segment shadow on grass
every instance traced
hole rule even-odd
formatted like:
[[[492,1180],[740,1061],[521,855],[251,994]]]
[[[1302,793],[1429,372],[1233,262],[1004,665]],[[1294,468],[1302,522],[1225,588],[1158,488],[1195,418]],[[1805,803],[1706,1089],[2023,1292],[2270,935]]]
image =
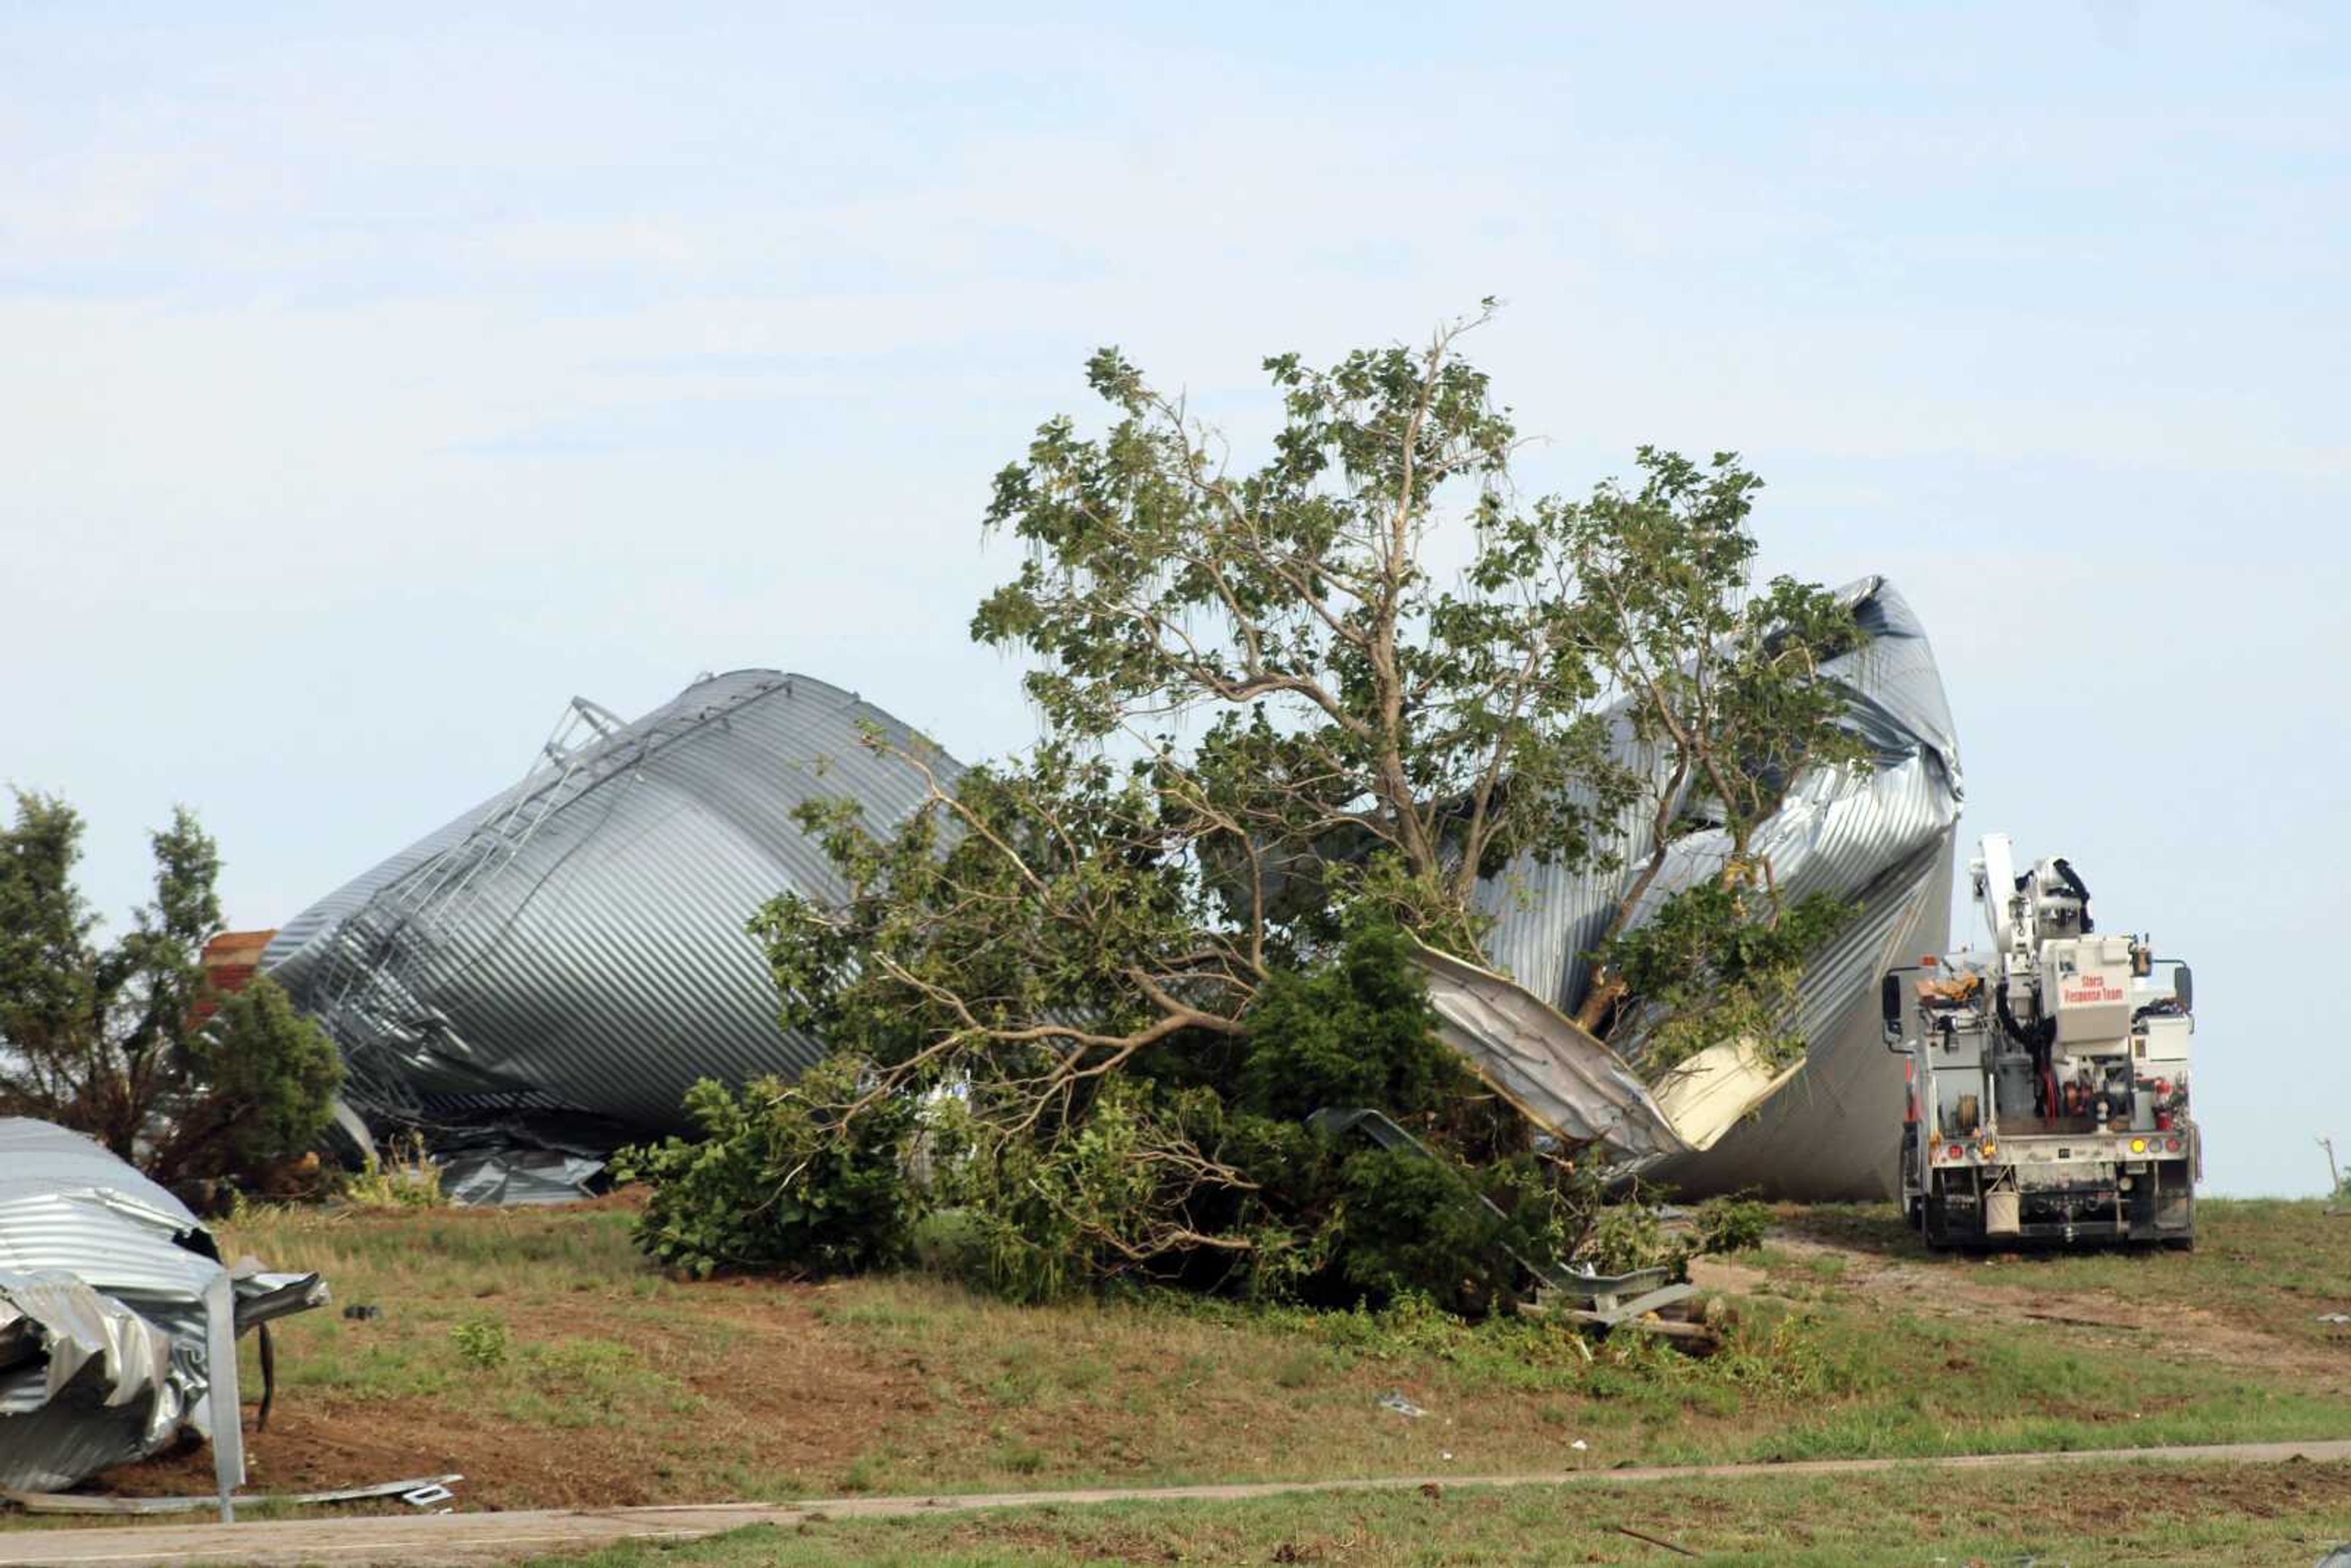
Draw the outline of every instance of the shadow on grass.
[[[1959,1266],[1990,1259],[2020,1260],[2094,1258],[2146,1258],[2167,1250],[2150,1244],[2105,1239],[2085,1239],[2069,1243],[2052,1240],[2021,1240],[2001,1245],[1931,1249],[1892,1203],[1837,1203],[1781,1206],[1774,1216],[1779,1228],[1787,1235],[1896,1262],[1933,1267]]]
[[[1898,1261],[1913,1263],[1934,1263],[1948,1260],[1959,1255],[1930,1251],[1893,1203],[1861,1203],[1790,1204],[1779,1206],[1774,1215],[1778,1228],[1789,1236]]]

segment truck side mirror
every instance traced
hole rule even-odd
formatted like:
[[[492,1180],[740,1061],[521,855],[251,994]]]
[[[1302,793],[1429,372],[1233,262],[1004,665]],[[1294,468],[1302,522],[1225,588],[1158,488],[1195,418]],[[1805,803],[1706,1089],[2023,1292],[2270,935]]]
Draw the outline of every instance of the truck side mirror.
[[[2188,965],[2182,964],[2176,967],[2174,975],[2174,993],[2178,1005],[2183,1012],[2192,1012],[2193,988],[2191,972]]]
[[[1888,1045],[1899,1044],[1904,1032],[1904,999],[1902,980],[1896,974],[1887,973],[1883,977],[1881,990],[1884,1037]]]

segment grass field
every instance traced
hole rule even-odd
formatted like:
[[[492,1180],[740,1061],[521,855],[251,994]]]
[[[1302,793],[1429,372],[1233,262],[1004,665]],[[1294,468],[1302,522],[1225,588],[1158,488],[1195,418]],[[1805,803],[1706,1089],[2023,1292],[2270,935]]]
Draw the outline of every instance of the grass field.
[[[2345,1343],[2343,1329],[2318,1322],[2324,1313],[2339,1310],[2351,1285],[2351,1216],[2327,1216],[2318,1202],[2207,1200],[2198,1205],[2200,1238],[2193,1253],[2156,1256],[2112,1249],[1976,1261],[2008,1279],[2028,1276],[2037,1288],[2072,1295],[2099,1293],[2220,1313],[2230,1322],[2322,1354]],[[1826,1205],[1786,1211],[1784,1228],[1792,1235],[1831,1242],[1863,1260],[1940,1264],[1889,1205]]]
[[[291,1490],[454,1469],[473,1507],[769,1499],[852,1493],[1598,1469],[1625,1464],[1933,1454],[2351,1436],[2351,1339],[2314,1319],[2351,1306],[2351,1226],[2310,1204],[2208,1203],[2198,1252],[1980,1260],[1926,1256],[1880,1208],[1790,1210],[1768,1249],[1711,1276],[1739,1313],[1724,1353],[1702,1362],[1635,1342],[1593,1350],[1569,1333],[1520,1319],[1469,1327],[1434,1316],[1262,1311],[1168,1299],[1016,1309],[920,1274],[810,1285],[759,1281],[675,1282],[645,1267],[630,1244],[626,1207],[610,1202],[549,1212],[256,1213],[229,1228],[228,1244],[280,1266],[321,1269],[341,1302],[381,1305],[381,1318],[352,1322],[333,1308],[278,1324],[280,1392],[270,1430],[251,1439],[256,1489]],[[121,1490],[202,1490],[200,1454],[113,1474]],[[1392,1391],[1428,1411],[1410,1419],[1377,1404]]]

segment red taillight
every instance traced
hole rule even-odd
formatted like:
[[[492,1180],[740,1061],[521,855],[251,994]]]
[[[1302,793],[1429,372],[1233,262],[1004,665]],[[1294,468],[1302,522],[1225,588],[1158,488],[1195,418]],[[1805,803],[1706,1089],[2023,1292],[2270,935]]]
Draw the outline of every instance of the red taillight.
[[[1953,1160],[1958,1160],[1963,1156],[1963,1147],[1956,1143],[1948,1147],[1946,1158]]]
[[[2177,1137],[2171,1137],[2165,1140],[2165,1149],[2170,1153],[2179,1153],[2182,1147],[2182,1141]]]

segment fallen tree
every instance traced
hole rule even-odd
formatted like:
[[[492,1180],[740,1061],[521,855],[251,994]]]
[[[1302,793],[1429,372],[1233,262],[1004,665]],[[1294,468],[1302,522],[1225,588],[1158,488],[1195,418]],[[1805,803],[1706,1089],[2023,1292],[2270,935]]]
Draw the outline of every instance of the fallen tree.
[[[655,1253],[687,1268],[831,1266],[903,1253],[926,1214],[953,1211],[977,1267],[1020,1296],[1131,1276],[1314,1295],[1420,1293],[1476,1309],[1515,1287],[1514,1258],[1648,1262],[1650,1224],[1603,1203],[1593,1163],[1543,1140],[1440,1044],[1405,937],[1479,961],[1497,879],[1515,861],[1617,869],[1631,816],[1728,826],[1719,877],[1668,899],[1666,917],[1610,932],[1593,1023],[1662,1040],[1661,1064],[1730,1030],[1773,1038],[1800,953],[1840,917],[1817,901],[1785,908],[1747,836],[1797,772],[1849,759],[1838,699],[1808,678],[1859,634],[1828,591],[1782,579],[1751,593],[1753,476],[1729,453],[1703,464],[1643,448],[1639,486],[1521,504],[1510,480],[1518,432],[1459,345],[1482,315],[1412,347],[1364,350],[1322,370],[1286,355],[1265,361],[1284,415],[1260,464],[1236,468],[1222,439],[1113,350],[1087,366],[1111,422],[1094,436],[1055,418],[997,479],[986,525],[1027,548],[1025,563],[975,614],[976,639],[1031,656],[1024,684],[1047,731],[1034,751],[941,779],[919,748],[872,743],[931,779],[922,808],[884,827],[843,800],[803,815],[852,889],[840,904],[783,896],[758,916],[790,1024],[829,1040],[837,1061],[799,1083],[698,1091],[694,1108],[713,1143],[642,1150],[623,1167],[657,1184],[643,1234]],[[1409,1130],[1422,1152],[1352,1146],[1307,1124],[1313,1111],[1375,1109]],[[1448,587],[1432,562],[1437,540],[1468,540],[1468,562]],[[910,1169],[920,1180],[904,1203],[869,1200]]]

